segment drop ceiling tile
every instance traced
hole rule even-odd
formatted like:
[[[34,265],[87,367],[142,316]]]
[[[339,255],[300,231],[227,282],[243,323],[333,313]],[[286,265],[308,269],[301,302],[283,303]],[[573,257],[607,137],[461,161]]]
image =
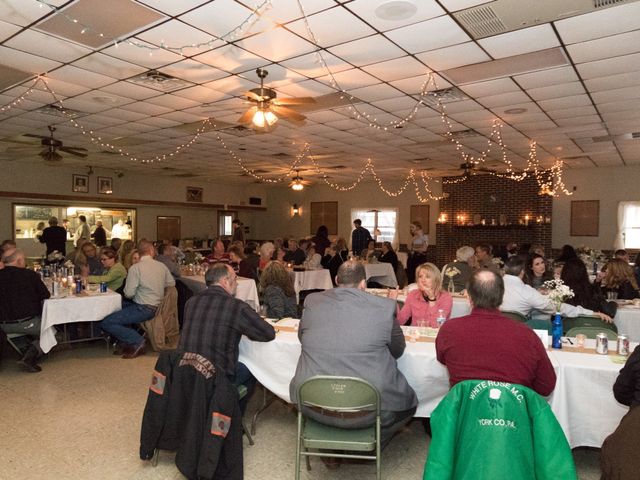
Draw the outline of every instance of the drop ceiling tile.
[[[545,100],[539,102],[540,106],[546,111],[550,111],[570,108],[583,106],[587,105],[591,105],[591,99],[586,95],[577,95],[569,97]]]
[[[573,82],[571,83],[567,83],[549,86],[530,89],[527,89],[527,93],[536,101],[563,97],[585,93],[585,90],[580,82]]]
[[[597,113],[594,107],[590,105],[586,105],[586,106],[571,108],[560,110],[555,110],[548,113],[553,119],[570,118],[580,116],[589,115],[593,115]]]
[[[174,110],[180,110],[196,106],[200,104],[199,102],[187,99],[176,95],[170,94],[164,94],[148,99],[147,98],[147,102],[157,105],[164,106],[170,108]]]
[[[144,114],[149,115],[159,115],[169,113],[171,109],[164,107],[143,102],[136,102],[122,107],[122,109]]]
[[[58,96],[69,97],[81,94],[90,90],[90,88],[70,83],[65,82],[52,78],[47,77],[46,82],[51,90]],[[53,100],[43,84],[40,84],[36,86],[37,89],[45,91],[47,95],[51,98],[51,103]]]
[[[592,97],[595,103],[603,103],[610,102],[619,101],[627,99],[640,98],[640,88],[635,86],[633,87],[629,87],[612,90],[597,92],[593,93]]]
[[[588,115],[586,116],[568,118],[564,118],[556,119],[555,121],[559,126],[564,127],[570,127],[582,125],[587,125],[596,124],[601,121],[599,115]]]
[[[107,105],[96,102],[90,99],[89,95],[93,92],[89,92],[82,96],[69,99],[65,100],[63,104],[65,108],[71,109],[85,113],[95,113],[110,109],[112,106]],[[80,123],[84,123],[81,120]]]
[[[271,62],[234,45],[226,45],[226,46],[212,50],[202,54],[193,57],[194,60],[207,64],[226,72],[233,73],[237,73],[252,70],[258,67],[263,67]]]
[[[640,18],[640,3],[634,2],[628,4],[620,5],[602,10],[557,21],[554,24],[562,40],[566,44],[571,44],[608,36],[638,29],[638,18]]]
[[[73,62],[73,66],[96,73],[111,76],[118,79],[125,79],[139,74],[147,70],[143,67],[126,62],[110,56],[99,53],[94,53]]]
[[[493,1],[494,0],[440,0],[440,2],[448,11],[452,12],[468,8]]]
[[[265,69],[268,73],[268,74],[264,81],[265,85],[271,88],[277,88],[301,81],[307,80],[307,78],[290,69],[285,68],[278,64],[270,64]],[[245,72],[240,75],[243,79],[247,79],[251,83],[246,83],[246,89],[258,87],[260,80],[256,71],[251,70]]]
[[[492,59],[473,42],[468,42],[461,44],[417,54],[416,57],[422,61],[428,66],[435,71],[442,71],[448,69],[490,60]]]
[[[612,112],[623,111],[627,109],[634,109],[640,110],[640,99],[630,99],[625,101],[606,102],[598,102],[597,106],[600,112]]]
[[[402,50],[389,41],[381,35],[376,35],[336,46],[329,49],[331,53],[356,66],[361,66],[404,56],[405,54]]]
[[[566,46],[570,56],[575,63],[581,63],[634,53],[640,51],[640,30],[624,33],[586,42],[579,43]]]
[[[277,0],[271,4],[271,7],[265,10],[262,17],[270,21],[274,24],[283,24],[303,17],[303,13],[300,10],[297,0]],[[305,15],[310,16],[322,10],[333,7],[337,4],[332,0],[305,0],[302,3]],[[264,0],[239,0],[245,5],[253,10],[264,4]]]
[[[49,77],[67,82],[68,83],[73,83],[92,88],[99,88],[107,85],[116,82],[115,78],[81,69],[71,65],[66,65],[48,74]]]
[[[545,24],[514,31],[478,40],[479,44],[486,49],[489,54],[495,59],[508,57],[542,50],[559,46],[560,44],[550,24]]]
[[[499,79],[469,84],[458,87],[467,94],[473,97],[482,97],[512,92],[520,91],[520,88],[509,78]]]
[[[150,48],[144,48],[130,44],[125,41],[119,43],[102,50],[102,52],[113,57],[148,68],[153,69],[175,62],[180,61],[183,57],[175,53],[160,49],[146,42],[139,40],[135,40],[137,44],[146,46]]]
[[[183,14],[183,13],[207,2],[209,0],[180,0],[180,2],[176,2],[173,0],[138,0],[139,2],[151,7],[163,13],[168,16],[175,16]]]
[[[3,0],[0,4],[0,18],[7,22],[21,26],[26,26],[50,13],[52,9],[44,6],[37,2],[26,2],[23,0]],[[53,0],[46,2],[55,7],[58,7],[66,3],[66,0]]]
[[[161,47],[175,53],[187,56],[192,56],[210,49],[212,45],[208,42],[214,41],[214,37],[179,20],[169,20],[169,21],[155,27],[137,35],[138,38],[158,47]],[[198,45],[200,44],[204,45],[200,47],[188,47],[180,49],[178,48],[188,45]]]
[[[640,70],[640,53],[637,53],[623,56],[580,64],[576,67],[583,79],[588,79],[613,75],[621,73],[625,73]]]
[[[300,56],[295,58],[280,62],[283,66],[310,78],[314,78],[324,76],[328,74],[327,69],[318,58],[320,56],[330,71],[335,73],[352,68],[350,65],[327,52],[323,51],[319,51],[318,56],[314,53]]]
[[[280,87],[278,90],[287,96],[298,97],[311,96],[313,97],[335,92],[335,91],[324,84],[314,80],[309,80],[307,81],[301,82],[289,85],[290,86]]]
[[[427,74],[430,70],[421,63],[409,56],[403,57],[362,67],[363,70],[371,74],[384,81],[390,81],[397,80],[422,74]]]
[[[20,30],[20,27],[16,25],[2,21],[0,21],[0,43],[6,39]]]
[[[448,16],[443,16],[416,24],[390,31],[386,33],[388,37],[410,53],[418,53],[450,46],[470,41],[470,37]]]
[[[92,50],[73,43],[62,40],[55,37],[38,32],[34,30],[26,30],[15,36],[3,45],[25,52],[62,62],[70,62],[78,58],[86,55],[92,52]]]
[[[160,95],[160,91],[137,85],[127,81],[122,81],[103,87],[100,90],[126,97],[138,100],[142,100]]]
[[[415,77],[389,82],[392,86],[409,95],[419,95],[422,86],[426,78],[423,74],[422,76]],[[452,85],[437,75],[434,75],[435,82],[428,86],[427,91],[432,91],[451,87]]]
[[[211,89],[203,86],[196,86],[173,92],[173,94],[177,96],[187,98],[199,102],[203,102],[203,103],[216,101],[221,99],[228,98],[228,95]]]
[[[395,29],[436,17],[445,13],[443,9],[433,0],[420,0],[408,2],[398,2],[395,4],[386,0],[356,0],[352,2],[346,3],[346,7],[375,28],[384,31]]]
[[[239,96],[248,90],[259,87],[259,84],[255,82],[237,75],[233,75],[204,84],[206,87],[231,96]],[[266,85],[269,86],[268,79]]]
[[[608,76],[587,80],[585,81],[585,85],[590,92],[594,92],[613,89],[640,85],[640,70],[634,72]]]
[[[398,115],[403,118],[411,113],[412,109],[417,106],[417,102],[414,98],[406,96],[398,97],[377,101],[371,102],[371,105],[375,107]]]
[[[324,47],[328,47],[349,41],[372,35],[376,33],[371,27],[352,15],[344,8],[336,7],[307,17],[308,23],[318,45]],[[286,27],[306,39],[313,42],[313,38],[309,34],[304,20],[299,20],[289,24]]]
[[[535,88],[571,82],[579,80],[573,68],[568,66],[539,71],[515,76],[514,79],[524,88]]]
[[[525,94],[521,92],[510,92],[497,95],[494,95],[478,98],[477,101],[488,108],[527,102],[529,101],[529,97]]]
[[[243,24],[250,17],[255,20],[252,10],[241,5],[233,0],[217,0],[205,4],[179,17],[182,21],[208,33],[217,38],[222,37],[230,39],[229,33],[233,30],[233,35],[235,39],[241,38],[258,33],[264,28],[272,28],[274,24],[260,26],[255,24],[250,26],[246,24],[241,28],[235,29]],[[218,47],[224,44],[222,40],[214,46]]]
[[[397,89],[385,84],[378,84],[376,85],[350,90],[348,93],[365,102],[372,102],[397,97],[402,94]]]
[[[56,61],[33,55],[22,52],[2,46],[0,46],[0,57],[2,60],[2,65],[8,66],[21,71],[39,74],[46,73],[61,65],[61,63]]]
[[[130,111],[118,108],[114,108],[100,113],[104,116],[114,117],[115,119],[119,119],[124,122],[134,122],[143,118],[147,117],[148,115]]]
[[[328,85],[332,85],[334,79],[337,84],[336,88],[339,89],[346,90],[380,83],[379,80],[359,69],[352,69],[336,73],[332,77],[326,76],[316,79]]]
[[[227,76],[228,74],[209,65],[199,62],[193,60],[187,59],[162,68],[159,70],[163,73],[173,76],[173,77],[185,80],[195,83],[206,83]]]
[[[160,117],[169,119],[182,124],[196,122],[203,120],[201,116],[195,115],[180,111],[181,112],[173,112],[161,115]]]

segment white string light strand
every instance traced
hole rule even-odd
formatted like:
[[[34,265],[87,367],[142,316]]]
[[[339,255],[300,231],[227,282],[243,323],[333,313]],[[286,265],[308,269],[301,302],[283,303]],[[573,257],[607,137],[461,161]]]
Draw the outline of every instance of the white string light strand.
[[[209,119],[203,120],[202,124],[197,130],[193,137],[187,142],[180,145],[172,152],[164,154],[156,155],[152,158],[141,159],[127,152],[127,151],[104,140],[91,130],[86,130],[84,126],[77,122],[72,115],[67,112],[62,102],[48,84],[43,76],[42,81],[46,89],[54,98],[54,103],[59,105],[61,111],[68,119],[73,126],[79,129],[84,136],[88,137],[93,144],[98,145],[103,148],[107,148],[132,161],[139,162],[143,164],[148,164],[156,162],[161,162],[178,154],[192,146],[204,131],[209,123]]]
[[[265,0],[252,10],[251,14],[246,17],[244,21],[234,28],[226,33],[218,37],[214,36],[209,40],[205,42],[194,43],[177,46],[166,45],[164,41],[161,42],[161,46],[157,47],[141,43],[132,38],[124,40],[108,37],[103,33],[96,30],[89,25],[82,23],[76,18],[72,17],[65,13],[63,9],[51,4],[44,0],[34,0],[39,4],[40,8],[47,7],[54,12],[69,22],[78,26],[81,34],[90,33],[94,34],[102,38],[106,38],[117,47],[122,43],[148,50],[150,56],[155,51],[163,49],[177,53],[184,56],[184,50],[189,49],[204,49],[208,50],[212,49],[216,42],[223,41],[230,42],[238,38],[243,31],[248,30],[255,24],[268,9],[272,8],[272,0]]]
[[[22,94],[6,104],[0,107],[0,113],[4,113],[4,112],[16,107],[28,96],[32,93],[36,86],[41,80],[41,76],[37,76],[33,81],[32,85]]]

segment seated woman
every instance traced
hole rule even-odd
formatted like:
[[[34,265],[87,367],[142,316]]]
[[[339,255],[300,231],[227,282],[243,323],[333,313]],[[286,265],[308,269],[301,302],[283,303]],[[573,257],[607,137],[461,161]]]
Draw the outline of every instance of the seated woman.
[[[229,263],[229,255],[225,251],[225,246],[221,239],[215,239],[212,243],[212,253],[205,257],[205,260],[210,264],[219,263],[217,262]]]
[[[617,401],[630,407],[629,411],[622,419],[616,430],[604,441],[601,449],[600,460],[602,474],[601,480],[637,479],[640,469],[640,456],[637,451],[640,440],[640,408],[636,408],[640,405],[640,348],[636,348],[621,370],[613,388],[613,392]]]
[[[76,257],[74,264],[77,273],[82,273],[84,265],[88,267],[90,275],[101,275],[103,271],[103,267],[97,255],[97,247],[90,242],[86,242],[82,244],[81,251]]]
[[[530,254],[528,259],[523,280],[525,284],[529,285],[533,288],[540,289],[546,281],[551,280],[554,278],[553,272],[547,270],[547,266],[545,258],[539,254],[533,253],[535,254]]]
[[[138,263],[140,260],[140,255],[138,250],[134,248],[126,255],[123,262],[122,263],[126,270],[128,271],[132,265]]]
[[[275,250],[275,245],[271,242],[265,242],[260,246],[259,253],[260,258],[259,263],[259,270],[262,271],[266,268],[267,265],[273,258]]]
[[[135,245],[133,241],[131,240],[125,240],[121,245],[118,251],[118,261],[122,264],[124,265],[125,260],[131,251],[135,249]]]
[[[446,291],[442,289],[442,277],[439,269],[433,263],[425,263],[418,266],[415,273],[416,281],[418,289],[412,291],[408,294],[404,305],[401,310],[398,306],[398,321],[401,325],[406,324],[414,326],[420,326],[437,327],[438,310],[443,310],[444,314],[447,319],[450,317],[453,301],[451,295]],[[390,290],[389,295],[392,298],[397,298],[397,290]]]
[[[273,261],[267,265],[260,278],[260,283],[263,293],[263,305],[266,306],[266,314],[270,318],[298,317],[296,295],[293,286],[293,282],[291,277],[281,262]]]
[[[336,250],[338,255],[339,255],[343,262],[347,261],[349,257],[349,252],[346,241],[343,237],[339,237],[336,242]]]
[[[307,269],[312,270],[321,269],[322,267],[321,262],[322,258],[316,251],[314,244],[310,244],[307,249],[306,254],[306,258],[302,265]]]
[[[617,310],[617,304],[614,302],[607,302],[600,288],[591,284],[588,275],[585,264],[578,258],[568,259],[564,264],[560,278],[564,283],[572,289],[574,296],[565,300],[566,303],[577,306],[581,306],[587,309],[603,313],[613,318]]]
[[[366,250],[362,251],[361,256],[363,260],[376,262],[378,259],[379,252],[376,250],[375,245],[375,241],[371,239],[368,243],[367,248]]]
[[[321,261],[322,268],[328,269],[330,274],[333,285],[336,286],[336,278],[338,270],[343,261],[340,255],[338,255],[336,244],[332,244],[325,249],[325,254]]]
[[[604,292],[617,292],[617,299],[631,299],[640,298],[640,292],[632,268],[624,260],[618,259],[614,259],[608,262],[605,276],[602,282],[602,287]]]
[[[110,290],[117,291],[122,287],[127,275],[127,270],[121,263],[117,262],[117,252],[111,247],[103,247],[100,252],[100,260],[105,270],[102,275],[89,275],[89,267],[84,267],[82,274],[86,277],[89,283],[100,283],[105,282]]]
[[[244,255],[244,251],[238,245],[234,245],[229,248],[228,252],[230,263],[229,261],[230,266],[234,269],[238,276],[253,279],[257,279],[257,272],[253,270],[249,262],[247,262]]]
[[[459,293],[466,289],[466,285],[476,265],[475,250],[469,246],[463,246],[456,250],[456,261],[445,265],[442,270],[444,287],[450,291],[449,284],[452,281],[454,292]]]
[[[381,253],[378,260],[383,263],[390,263],[392,266],[394,272],[396,272],[398,267],[398,258],[396,253],[393,249],[392,244],[388,241],[384,241],[381,248]]]

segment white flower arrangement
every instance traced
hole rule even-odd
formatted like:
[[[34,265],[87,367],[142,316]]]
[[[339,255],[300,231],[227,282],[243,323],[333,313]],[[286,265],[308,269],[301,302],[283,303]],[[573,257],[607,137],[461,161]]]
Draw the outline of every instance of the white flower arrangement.
[[[504,264],[504,263],[500,257],[493,257],[492,259],[492,263],[496,265],[497,267],[502,268]]]
[[[450,267],[445,271],[445,275],[451,279],[461,273],[460,270],[455,267]]]
[[[47,256],[47,260],[50,262],[58,262],[64,258],[64,256],[59,251],[55,250]]]
[[[194,260],[199,263],[201,263],[204,259],[203,255],[199,252],[197,252],[194,257]]]
[[[568,298],[574,297],[574,293],[572,289],[568,286],[560,279],[547,280],[549,281],[544,282],[543,286],[548,289],[548,296],[553,302],[557,313],[560,311],[561,304]]]
[[[593,249],[589,247],[582,245],[575,250],[581,260],[584,262],[588,269],[592,266],[594,262],[600,261],[604,256],[601,250],[597,249]]]

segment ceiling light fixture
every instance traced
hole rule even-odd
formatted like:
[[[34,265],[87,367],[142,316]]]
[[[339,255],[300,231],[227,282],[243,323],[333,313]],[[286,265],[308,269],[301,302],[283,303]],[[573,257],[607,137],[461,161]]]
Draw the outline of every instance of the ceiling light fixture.
[[[379,18],[384,20],[395,21],[404,20],[413,17],[416,13],[418,9],[416,5],[408,1],[400,0],[395,0],[393,1],[386,2],[378,6],[375,10],[375,15]]]
[[[300,191],[304,189],[304,187],[300,180],[294,180],[294,182],[291,186],[291,188],[295,191]]]
[[[278,121],[278,117],[270,110],[259,109],[255,113],[252,119],[252,123],[255,127],[260,128],[269,127],[273,125]]]

